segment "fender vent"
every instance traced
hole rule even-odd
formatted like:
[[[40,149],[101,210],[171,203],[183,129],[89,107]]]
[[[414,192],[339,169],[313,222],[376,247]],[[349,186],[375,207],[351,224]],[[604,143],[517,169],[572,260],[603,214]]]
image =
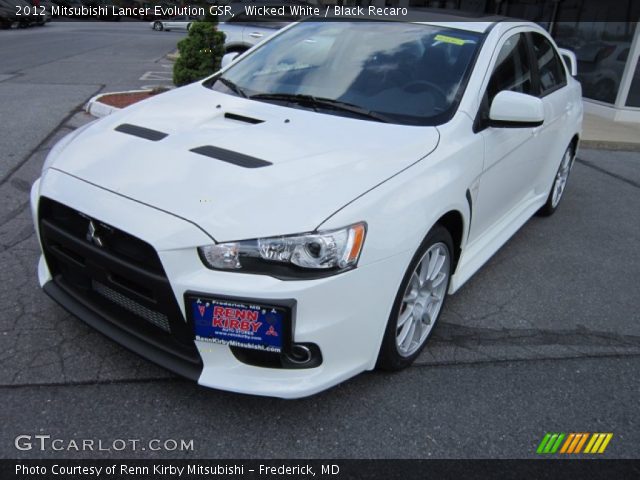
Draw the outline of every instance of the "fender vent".
[[[264,122],[265,121],[259,119],[248,117],[242,115],[231,113],[225,113],[224,116],[227,119],[238,121],[251,124],[259,124]]]
[[[152,141],[158,141],[163,139],[169,135],[166,133],[130,124],[121,124],[115,128],[116,131]]]
[[[208,145],[194,148],[189,151],[212,158],[246,168],[259,168],[273,165],[270,162],[257,158],[220,148]]]

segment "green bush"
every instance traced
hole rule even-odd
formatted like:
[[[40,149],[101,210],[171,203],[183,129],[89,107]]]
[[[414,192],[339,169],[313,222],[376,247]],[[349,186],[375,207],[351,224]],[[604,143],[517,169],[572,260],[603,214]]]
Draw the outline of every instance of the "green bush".
[[[175,85],[180,86],[205,78],[219,70],[222,57],[224,53],[224,33],[217,31],[216,22],[208,19],[204,21],[192,23],[187,36],[178,43],[179,58],[175,62],[173,70],[173,81]]]

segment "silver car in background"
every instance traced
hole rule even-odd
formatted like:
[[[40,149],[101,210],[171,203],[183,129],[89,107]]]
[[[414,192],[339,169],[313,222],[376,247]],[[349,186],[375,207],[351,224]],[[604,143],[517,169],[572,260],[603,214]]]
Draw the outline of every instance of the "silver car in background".
[[[299,20],[300,18],[296,16],[285,17],[281,16],[271,18],[267,16],[257,16],[251,15],[243,8],[226,19],[221,19],[217,29],[225,34],[225,49],[226,53],[242,53],[291,23]]]

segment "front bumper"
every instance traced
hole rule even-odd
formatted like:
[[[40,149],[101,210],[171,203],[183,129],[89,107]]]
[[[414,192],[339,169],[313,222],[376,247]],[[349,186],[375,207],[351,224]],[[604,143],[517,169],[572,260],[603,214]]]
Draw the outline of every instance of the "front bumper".
[[[291,299],[297,301],[293,326],[293,342],[318,345],[322,355],[322,363],[316,367],[300,369],[270,368],[243,363],[227,346],[193,340],[201,362],[183,361],[154,344],[153,340],[131,334],[121,319],[106,317],[85,304],[51,275],[47,261],[42,257],[39,264],[39,279],[46,292],[66,308],[108,336],[141,355],[204,386],[243,393],[289,398],[311,395],[341,382],[363,371],[374,368],[381,341],[394,298],[410,256],[408,252],[335,276],[317,280],[284,281],[268,276],[212,271],[203,266],[197,254],[196,246],[213,242],[203,231],[188,221],[94,186],[51,168],[32,189],[32,208],[37,229],[39,198],[43,196],[71,207],[90,217],[122,230],[146,242],[156,250],[184,321],[188,323],[183,299],[186,292],[206,292],[212,295],[269,301]]]

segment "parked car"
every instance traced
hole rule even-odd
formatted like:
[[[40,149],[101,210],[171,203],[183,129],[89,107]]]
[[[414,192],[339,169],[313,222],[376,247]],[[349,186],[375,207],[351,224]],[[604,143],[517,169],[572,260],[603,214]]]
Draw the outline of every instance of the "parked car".
[[[258,43],[272,35],[280,29],[293,22],[299,20],[299,17],[294,16],[284,17],[252,16],[243,9],[218,24],[218,30],[225,34],[225,51],[229,53],[231,52],[242,53]]]
[[[53,12],[52,8],[55,4],[50,0],[31,0],[35,2],[38,1],[40,6],[44,7],[47,17],[46,22],[52,21],[51,20],[53,16],[52,12]]]
[[[44,25],[47,20],[47,14],[35,6],[30,1],[24,0],[2,0],[2,5],[7,8],[13,11],[15,15],[13,23],[22,28],[24,28],[36,25]]]
[[[51,150],[31,191],[31,208],[42,252],[38,266],[39,281],[47,295],[98,330],[145,357],[204,386],[245,393],[291,398],[313,394],[373,368],[396,370],[409,366],[425,347],[446,301],[534,214],[552,215],[561,203],[579,143],[583,111],[580,88],[547,32],[530,22],[458,21],[432,14],[420,22],[302,22],[291,24],[208,79],[159,95],[73,131]]]
[[[0,28],[5,29],[19,24],[20,19],[17,15],[17,10],[15,4],[10,0],[0,0]]]
[[[630,51],[630,42],[592,42],[575,51],[579,62],[579,77],[583,86],[583,90],[586,97],[610,103],[615,103],[617,93]]]
[[[29,4],[34,8],[32,18],[33,18],[32,23],[39,26],[43,26],[52,19],[51,10],[51,3],[44,0],[30,0]]]
[[[199,18],[195,16],[176,16],[171,18],[162,20],[162,19],[152,21],[150,24],[151,28],[157,31],[162,31],[181,30],[188,31],[190,28],[192,23],[199,20]]]
[[[295,21],[299,21],[300,17],[292,14],[275,16],[261,15],[251,15],[245,7],[249,5],[264,7],[293,6],[311,6],[311,3],[300,0],[284,0],[275,3],[271,0],[240,0],[230,2],[232,15],[225,17],[220,17],[218,29],[225,33],[225,52],[242,53],[273,34],[280,29]]]

